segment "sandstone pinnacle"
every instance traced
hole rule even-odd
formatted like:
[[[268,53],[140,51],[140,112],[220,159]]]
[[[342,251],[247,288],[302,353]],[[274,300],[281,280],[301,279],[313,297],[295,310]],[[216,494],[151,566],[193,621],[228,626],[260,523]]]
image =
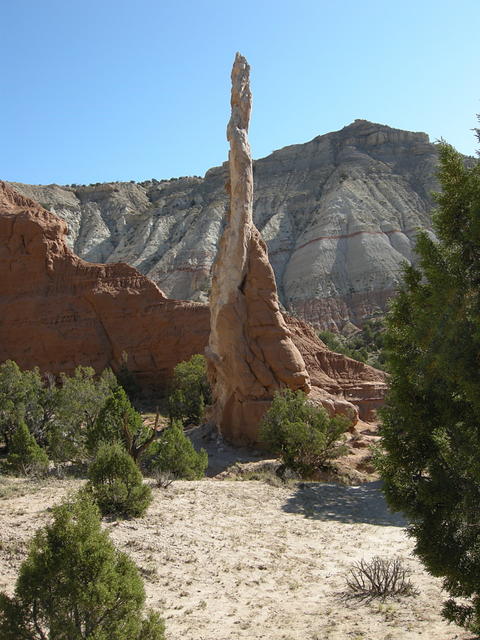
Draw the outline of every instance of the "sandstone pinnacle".
[[[245,58],[237,53],[232,70],[231,116],[227,129],[227,138],[230,144],[228,186],[230,201],[227,222],[220,244],[214,268],[210,299],[211,327],[207,356],[214,401],[211,418],[225,437],[235,443],[254,443],[257,439],[259,423],[275,392],[284,387],[310,392],[310,381],[303,359],[295,345],[280,311],[274,275],[268,259],[266,246],[252,221],[253,201],[253,169],[248,137],[248,128],[251,109],[251,94],[249,84],[249,66]]]

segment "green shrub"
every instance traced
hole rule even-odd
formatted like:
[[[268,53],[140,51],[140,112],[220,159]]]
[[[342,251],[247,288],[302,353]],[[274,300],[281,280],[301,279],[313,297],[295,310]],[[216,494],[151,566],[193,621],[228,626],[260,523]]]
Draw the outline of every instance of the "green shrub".
[[[16,429],[11,438],[11,442],[7,459],[7,468],[15,473],[20,473],[23,475],[44,475],[48,470],[49,462],[47,454],[37,443],[35,439],[29,430],[23,418],[20,418]]]
[[[132,406],[123,388],[118,386],[106,401],[97,418],[88,431],[87,440],[87,447],[90,453],[94,454],[101,443],[110,443],[121,442],[126,450],[136,461],[156,437],[155,431],[143,425],[142,417]]]
[[[90,466],[88,473],[89,481],[87,485],[103,514],[114,514],[126,517],[135,517],[143,515],[152,500],[151,489],[143,483],[143,478],[141,472],[132,458],[125,450],[119,442],[111,444],[103,444],[99,447],[96,457]]]
[[[145,594],[143,584],[136,566],[127,555],[116,550],[106,531],[102,531],[98,509],[84,491],[77,499],[53,509],[53,522],[35,533],[28,556],[21,566],[14,597],[0,594],[0,638],[7,640],[164,640],[164,625],[158,615],[152,612],[143,617]]]
[[[190,360],[179,363],[174,369],[174,374],[171,386],[171,392],[168,399],[170,420],[180,420],[183,425],[191,424],[197,424],[203,419],[204,415],[205,405],[211,403],[211,393],[206,372],[206,364],[204,356],[196,353]]]
[[[118,385],[115,376],[108,368],[97,378],[93,368],[78,366],[72,377],[61,373],[60,384],[56,387],[44,390],[44,395],[49,393],[51,397],[50,406],[51,417],[46,432],[47,448],[51,458],[56,461],[83,460],[86,456],[86,435],[92,428],[99,414],[107,399]]]
[[[22,371],[15,362],[8,360],[0,365],[0,436],[5,442],[8,449],[13,434],[17,428],[19,415],[24,419],[32,433],[36,433],[36,427],[41,419],[41,413],[40,398],[43,385],[38,369],[30,371]]]
[[[150,447],[148,452],[147,467],[152,473],[164,472],[168,472],[172,474],[177,478],[181,478],[189,480],[199,479],[204,476],[208,463],[208,455],[203,448],[200,452],[196,452],[189,438],[184,434],[183,429],[178,423],[173,423],[172,425],[161,432],[158,438]]]
[[[324,466],[328,460],[346,454],[346,449],[342,442],[344,433],[348,428],[349,423],[344,417],[338,417],[330,418],[325,410],[308,403],[304,392],[287,389],[276,393],[271,406],[263,418],[260,429],[260,437],[270,450],[281,458],[284,467],[289,468],[303,477],[309,477],[318,469]]]
[[[106,399],[112,393],[112,386],[117,383],[111,371],[107,370],[98,378],[92,368],[79,366],[71,377],[61,373],[60,383],[56,384],[55,377],[46,375],[42,378],[38,370],[22,371],[14,361],[7,361],[0,365],[0,439],[4,440],[8,451],[13,433],[16,428],[19,415],[23,418],[38,444],[47,450],[50,457],[56,461],[76,460],[85,458],[85,443],[86,431],[95,420]]]
[[[380,369],[386,369],[386,356],[383,351],[384,345],[384,320],[381,316],[366,321],[358,332],[353,335],[347,336],[326,330],[317,332],[319,337],[330,350],[342,354]]]

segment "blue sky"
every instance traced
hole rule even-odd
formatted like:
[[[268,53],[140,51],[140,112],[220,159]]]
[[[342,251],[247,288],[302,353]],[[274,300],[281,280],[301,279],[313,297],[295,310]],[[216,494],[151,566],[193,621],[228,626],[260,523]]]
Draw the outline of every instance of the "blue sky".
[[[230,70],[236,50],[246,56],[251,66],[254,105],[250,135],[253,156],[259,158],[283,146],[303,142],[362,118],[404,129],[427,132],[433,140],[443,137],[463,153],[474,154],[478,145],[472,132],[480,106],[478,26],[480,22],[480,0],[242,0],[238,2],[211,0],[1,0],[0,52],[2,84],[0,114],[2,124],[0,178],[37,184],[108,181],[202,175],[208,168],[222,163],[227,157],[225,130],[229,114]]]

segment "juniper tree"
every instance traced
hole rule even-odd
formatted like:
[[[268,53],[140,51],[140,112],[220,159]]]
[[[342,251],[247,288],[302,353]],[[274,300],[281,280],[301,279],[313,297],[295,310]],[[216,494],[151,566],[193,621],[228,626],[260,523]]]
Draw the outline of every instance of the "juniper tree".
[[[418,267],[405,267],[403,284],[388,314],[385,339],[391,376],[390,389],[381,427],[382,443],[386,453],[378,459],[388,501],[393,508],[405,512],[411,523],[409,530],[415,541],[415,551],[431,574],[443,577],[445,588],[452,596],[442,610],[446,617],[478,633],[480,626],[480,165],[466,166],[463,158],[449,145],[441,143],[439,176],[443,192],[436,196],[438,207],[434,216],[435,240],[424,232],[417,238]]]
[[[260,427],[260,437],[270,450],[281,458],[282,462],[281,473],[286,468],[292,469],[303,477],[308,477],[332,459],[346,453],[346,449],[343,444],[344,434],[350,424],[343,416],[329,417],[325,409],[310,404],[302,391],[293,391],[288,388],[280,392],[275,393],[271,406],[265,414]]]
[[[134,460],[138,460],[143,453],[155,438],[156,434],[155,430],[144,426],[141,415],[132,406],[123,388],[117,386],[100,411],[97,418],[88,430],[87,445],[90,452],[94,454],[98,447],[103,443],[111,443],[118,442],[122,443],[126,450]]]
[[[137,568],[127,555],[116,550],[106,531],[102,531],[98,508],[84,491],[75,499],[53,509],[53,521],[35,533],[27,558],[21,566],[13,598],[0,593],[0,637],[4,640],[164,640],[164,625],[157,613],[150,612],[144,617],[145,590]]]
[[[181,424],[174,421],[172,425],[163,430],[159,435],[158,439],[152,444],[148,451],[148,455],[146,463],[148,470],[155,473],[162,472],[170,473],[173,477],[191,480],[199,479],[204,476],[208,463],[208,457],[207,452],[203,449],[197,452],[189,438],[184,433]]]
[[[86,433],[94,422],[101,408],[117,384],[114,376],[108,369],[98,377],[92,368],[79,366],[71,376],[62,373],[58,378],[47,374],[41,375],[37,369],[23,371],[14,361],[7,361],[0,365],[0,439],[4,440],[8,451],[13,434],[17,426],[19,416],[24,420],[38,444],[47,450],[50,458],[55,461],[76,460],[84,457]]]
[[[102,443],[97,451],[96,457],[91,464],[88,471],[89,481],[87,486],[100,508],[102,514],[114,514],[126,517],[136,517],[144,514],[152,499],[150,486],[144,484],[142,475],[138,467],[132,458],[118,441],[111,444]]]
[[[171,392],[168,399],[170,417],[171,421],[180,420],[184,426],[190,423],[198,424],[202,420],[204,415],[205,405],[211,403],[211,392],[207,377],[205,357],[199,353],[191,357],[190,360],[178,363],[174,369],[174,375],[171,384]]]
[[[0,365],[0,436],[4,441],[8,449],[13,434],[17,428],[19,415],[24,419],[31,431],[35,431],[41,415],[40,398],[43,386],[41,377],[38,369],[23,372],[13,360],[8,360]]]
[[[23,418],[19,417],[17,427],[12,436],[6,463],[7,468],[15,473],[19,473],[23,475],[40,475],[45,474],[48,470],[49,462],[47,454],[37,443],[34,437],[30,432]]]
[[[85,459],[86,439],[106,401],[118,385],[115,376],[108,368],[97,377],[93,368],[80,366],[75,369],[72,377],[62,373],[58,385],[53,389],[46,389],[43,393],[50,393],[53,397],[52,419],[47,430],[47,448],[52,459],[59,461]]]

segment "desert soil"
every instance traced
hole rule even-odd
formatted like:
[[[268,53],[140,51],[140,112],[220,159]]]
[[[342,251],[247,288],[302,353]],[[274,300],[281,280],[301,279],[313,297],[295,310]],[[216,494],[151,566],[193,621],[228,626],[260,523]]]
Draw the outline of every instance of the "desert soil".
[[[131,555],[144,577],[149,605],[161,611],[166,621],[168,640],[222,640],[246,639],[291,640],[389,640],[423,638],[430,640],[464,640],[472,636],[442,620],[440,613],[443,598],[440,581],[426,574],[412,554],[413,542],[406,536],[401,518],[388,512],[377,482],[349,487],[332,483],[310,483],[275,486],[254,480],[246,481],[208,479],[193,482],[176,481],[166,489],[154,488],[154,500],[145,517],[133,520],[103,522],[117,546]],[[38,486],[27,481],[2,479],[0,487],[0,589],[12,593],[18,569],[27,552],[28,542],[35,530],[49,519],[49,508],[79,486],[81,482],[72,480],[49,480]],[[353,562],[376,556],[389,557],[400,556],[412,573],[411,579],[419,595],[381,601],[361,602],[345,599],[345,576]]]

